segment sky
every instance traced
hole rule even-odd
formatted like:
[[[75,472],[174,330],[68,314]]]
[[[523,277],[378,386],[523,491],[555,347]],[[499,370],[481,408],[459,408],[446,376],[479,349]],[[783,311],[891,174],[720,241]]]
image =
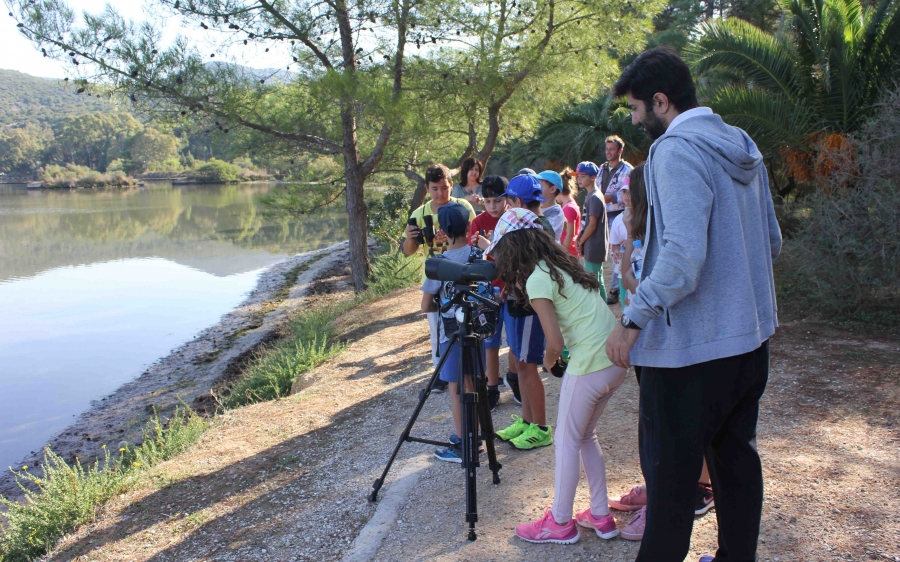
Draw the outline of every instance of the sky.
[[[65,71],[70,66],[43,56],[32,44],[19,33],[14,19],[8,16],[5,10],[0,15],[0,69],[14,70],[34,76],[50,78],[61,78],[72,74]],[[111,5],[127,19],[142,21],[147,18],[144,1],[136,0],[68,0],[69,5],[79,14],[85,11],[96,13],[103,11],[107,3]],[[276,53],[275,49],[267,54],[263,52],[264,47],[256,48],[252,45],[246,49],[228,51],[227,56],[235,57],[236,62],[257,68],[277,68],[291,60],[287,53]],[[164,40],[170,40],[179,34],[186,35],[199,44],[203,44],[216,34],[207,34],[198,28],[184,29],[178,19],[164,22]],[[217,59],[222,60],[218,54]]]

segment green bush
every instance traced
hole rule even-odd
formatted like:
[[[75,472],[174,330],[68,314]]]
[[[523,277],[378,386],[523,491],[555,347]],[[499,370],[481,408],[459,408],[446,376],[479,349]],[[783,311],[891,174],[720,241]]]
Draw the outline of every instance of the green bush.
[[[236,166],[220,160],[213,158],[207,162],[198,167],[194,173],[195,177],[207,183],[229,183],[238,181],[240,169]]]
[[[0,562],[30,561],[49,551],[58,539],[77,526],[95,520],[97,506],[132,486],[142,471],[182,452],[195,442],[209,424],[189,410],[178,408],[166,424],[157,415],[145,428],[141,445],[133,448],[123,447],[116,453],[110,453],[104,444],[105,456],[86,468],[77,461],[70,465],[49,449],[45,449],[41,476],[31,472],[26,465],[14,473],[25,496],[24,502],[14,502],[0,496],[0,503],[7,508],[7,523],[0,533]]]

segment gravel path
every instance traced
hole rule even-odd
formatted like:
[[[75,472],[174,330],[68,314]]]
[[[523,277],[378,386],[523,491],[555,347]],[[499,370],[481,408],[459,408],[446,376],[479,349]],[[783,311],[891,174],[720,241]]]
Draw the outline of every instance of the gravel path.
[[[416,289],[408,289],[356,309],[341,319],[340,332],[351,342],[344,353],[315,371],[315,383],[289,398],[239,409],[220,416],[192,451],[153,470],[147,484],[108,503],[98,522],[68,536],[48,559],[112,561],[341,560],[377,508],[366,499],[412,409],[429,372],[428,336]],[[761,561],[900,560],[900,412],[900,340],[851,337],[833,328],[802,321],[784,326],[773,340],[772,378],[762,404],[759,445],[766,473],[766,497],[760,545]],[[373,560],[633,560],[639,545],[618,538],[607,542],[585,532],[574,546],[527,544],[513,536],[513,526],[537,517],[553,496],[553,448],[521,453],[502,443],[499,447],[502,483],[493,487],[487,467],[479,469],[479,539],[471,543],[465,539],[463,471],[431,457],[432,446],[405,443],[380,500],[391,494],[391,483],[408,463],[421,463],[416,484],[400,500],[396,519],[388,523]],[[615,495],[642,481],[637,456],[637,387],[631,374],[610,403],[597,428],[607,459],[610,492]],[[446,395],[429,398],[413,433],[444,440],[452,427]],[[714,510],[695,522],[690,560],[714,551],[716,526]],[[552,377],[545,378],[549,419],[555,419],[560,382]],[[507,391],[494,420],[499,428],[518,410]],[[588,504],[584,481],[576,498],[576,509]],[[631,515],[616,513],[621,526]]]

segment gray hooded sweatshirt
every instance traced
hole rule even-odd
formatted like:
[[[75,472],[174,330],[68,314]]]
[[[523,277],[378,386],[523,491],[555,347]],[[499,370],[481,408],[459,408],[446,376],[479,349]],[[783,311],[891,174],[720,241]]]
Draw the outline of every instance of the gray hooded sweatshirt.
[[[694,116],[671,128],[652,144],[644,172],[648,193],[649,206],[642,277],[636,293],[624,313],[643,329],[629,356],[633,365],[677,368],[754,351],[773,334],[778,323],[772,264],[781,251],[782,237],[775,216],[766,170],[756,145],[743,130],[725,124],[717,114]]]

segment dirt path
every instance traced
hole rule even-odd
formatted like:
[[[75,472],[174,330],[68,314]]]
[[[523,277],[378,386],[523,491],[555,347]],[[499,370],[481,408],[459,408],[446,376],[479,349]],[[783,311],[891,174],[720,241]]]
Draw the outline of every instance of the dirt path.
[[[366,498],[415,402],[430,369],[427,332],[416,290],[411,288],[354,310],[341,320],[341,334],[351,342],[346,352],[316,370],[314,384],[290,398],[235,410],[220,417],[191,452],[153,469],[151,482],[110,502],[97,523],[68,536],[48,559],[113,561],[264,560],[341,560],[376,509]],[[900,560],[900,412],[900,342],[849,337],[828,327],[798,322],[782,328],[773,341],[772,375],[762,406],[759,445],[766,472],[766,499],[760,548],[760,560]],[[381,498],[391,494],[390,483],[409,462],[422,462],[418,482],[400,502],[398,518],[391,522],[373,559],[396,560],[633,560],[638,545],[619,539],[604,541],[585,533],[575,546],[529,545],[513,537],[513,526],[536,517],[553,496],[553,447],[525,453],[500,444],[501,486],[492,486],[488,469],[479,469],[479,540],[466,542],[462,470],[431,458],[432,446],[405,444]],[[637,386],[630,375],[601,418],[598,432],[606,455],[611,493],[618,493],[641,481],[637,455]],[[433,396],[426,405],[414,433],[442,440],[452,431],[446,396]],[[695,522],[690,561],[714,549],[716,526],[714,510]],[[549,418],[555,418],[560,383],[552,377],[546,379]],[[501,427],[517,409],[507,391],[494,421]],[[586,486],[582,483],[575,507],[586,505]],[[630,515],[616,514],[621,526]]]

